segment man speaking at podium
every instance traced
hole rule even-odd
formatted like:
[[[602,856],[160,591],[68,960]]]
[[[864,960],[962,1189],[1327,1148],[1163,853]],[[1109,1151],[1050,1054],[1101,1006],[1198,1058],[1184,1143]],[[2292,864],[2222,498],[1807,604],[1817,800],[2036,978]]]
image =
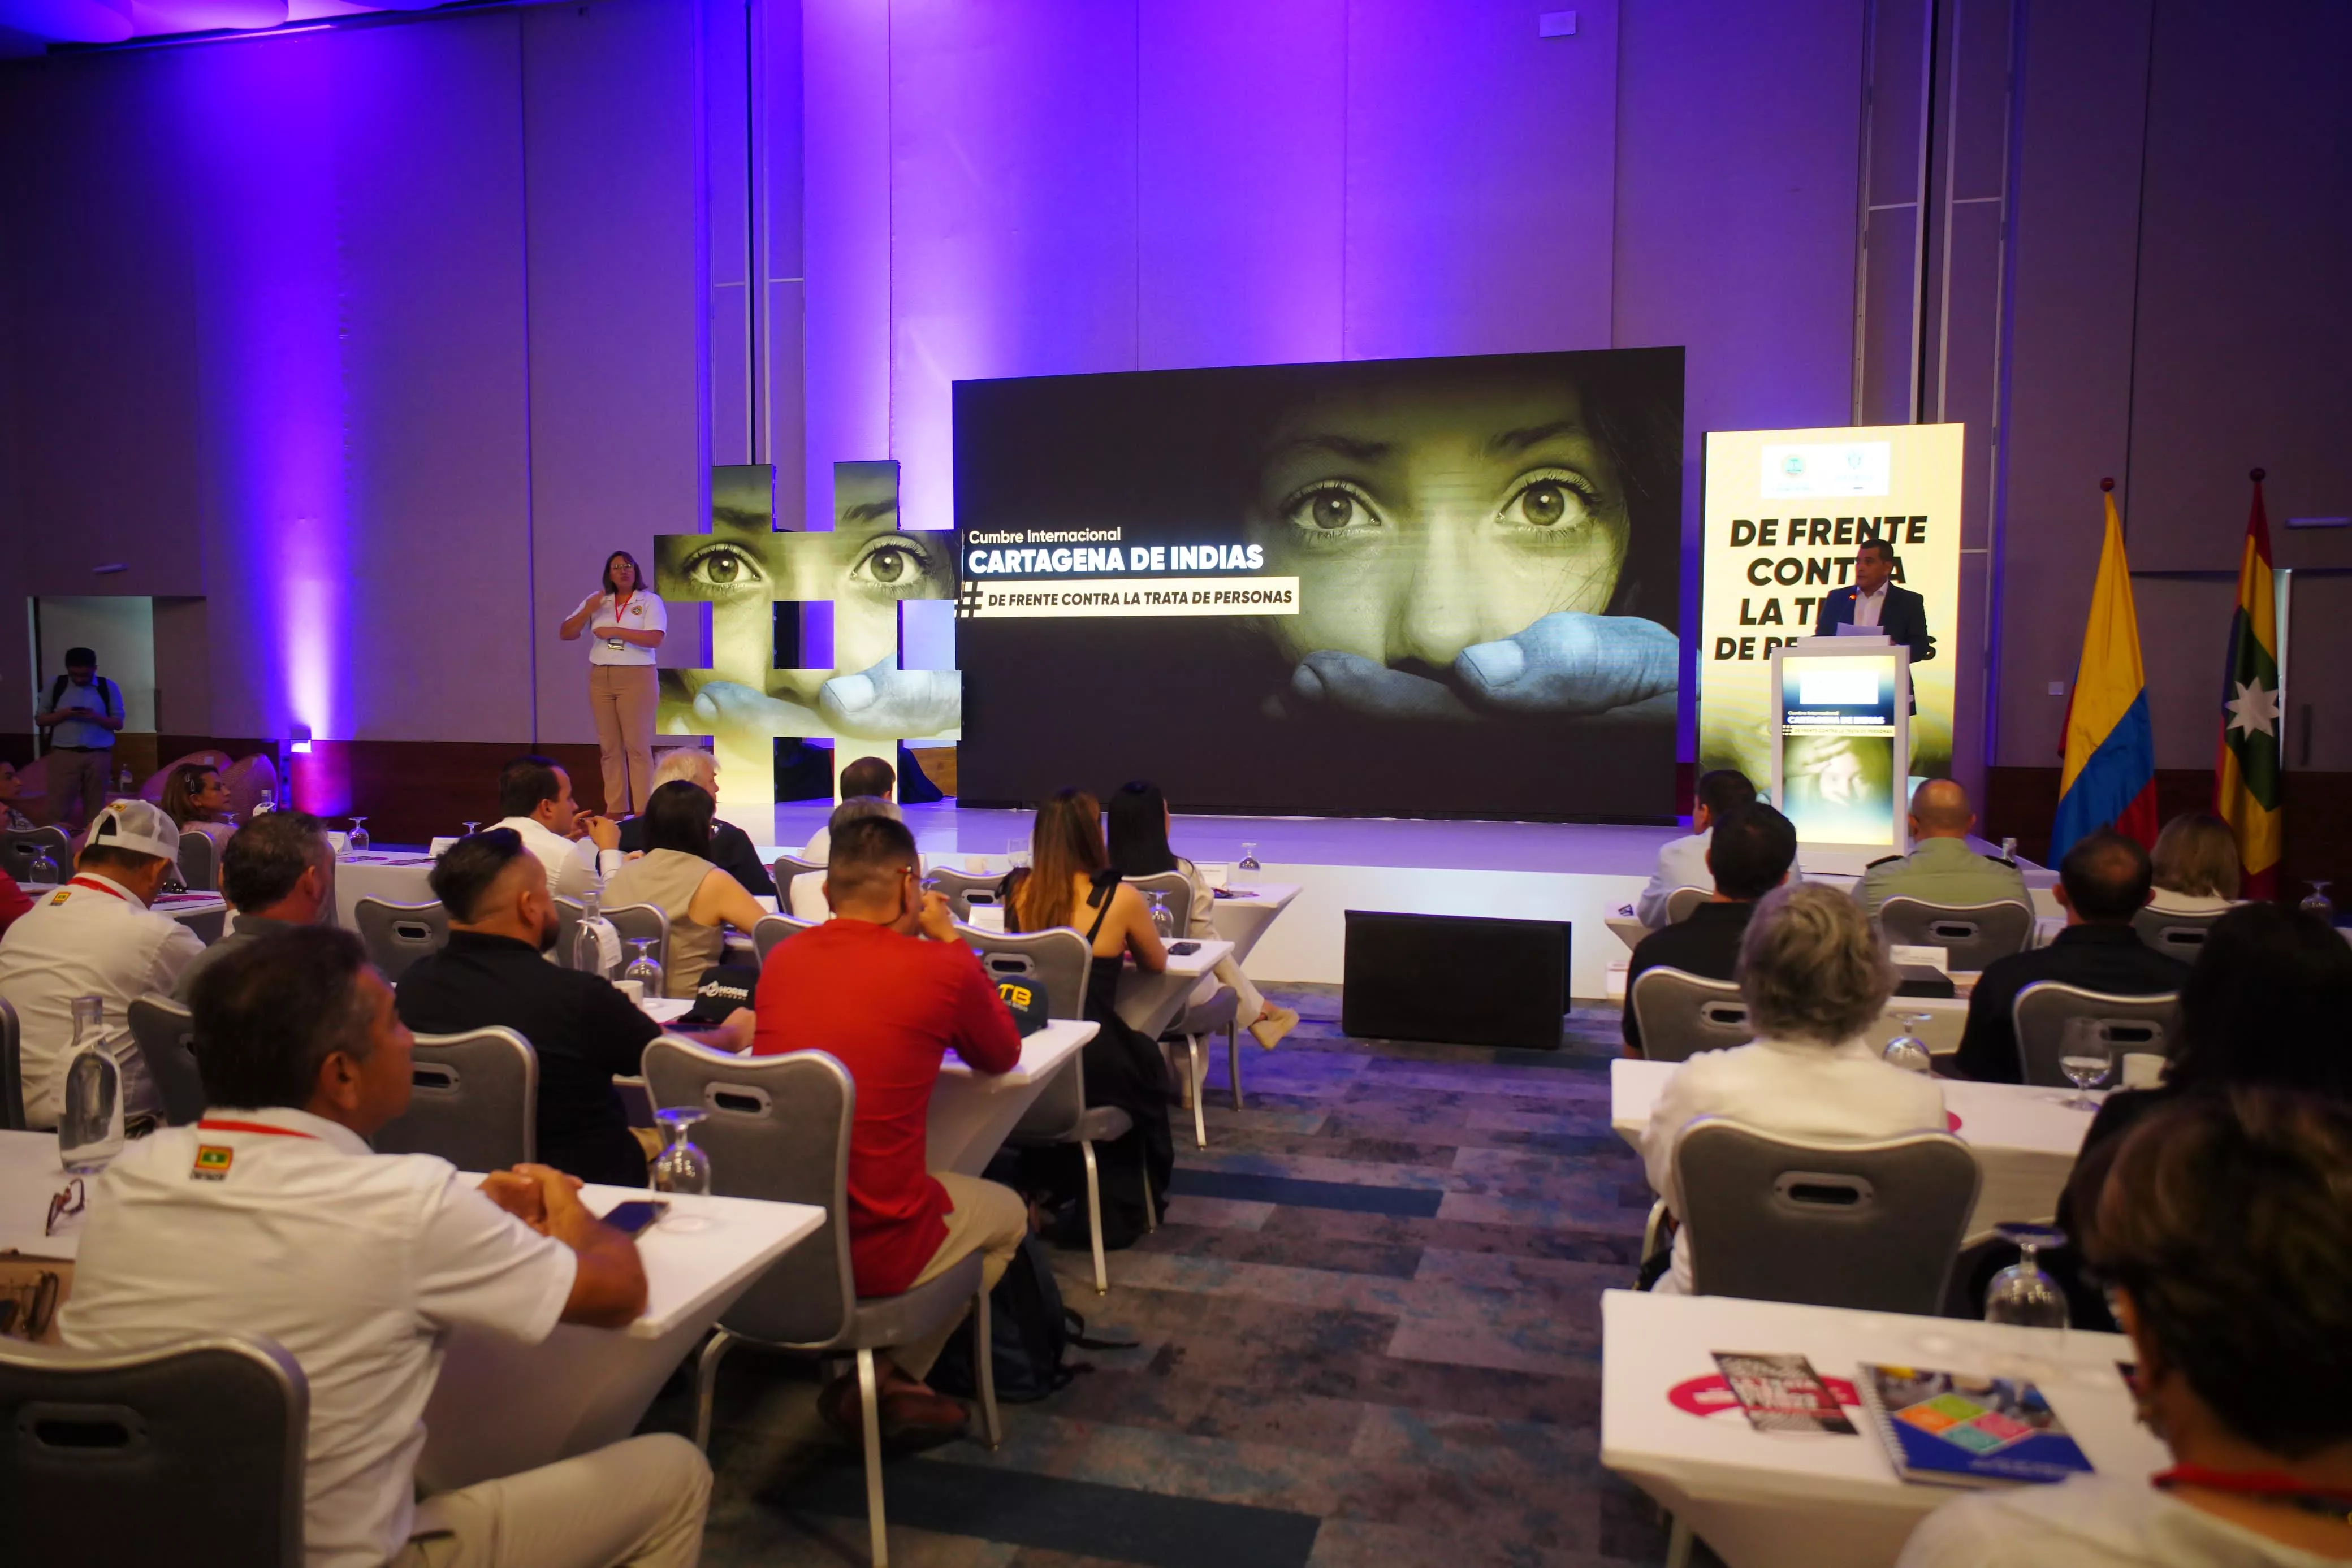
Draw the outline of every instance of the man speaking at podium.
[[[1868,539],[1860,544],[1853,563],[1854,585],[1833,590],[1823,599],[1817,621],[1817,635],[1834,636],[1843,625],[1880,629],[1895,643],[1907,646],[1912,664],[1927,663],[1935,657],[1934,639],[1928,631],[1924,597],[1891,582],[1895,563],[1894,547],[1884,539]]]

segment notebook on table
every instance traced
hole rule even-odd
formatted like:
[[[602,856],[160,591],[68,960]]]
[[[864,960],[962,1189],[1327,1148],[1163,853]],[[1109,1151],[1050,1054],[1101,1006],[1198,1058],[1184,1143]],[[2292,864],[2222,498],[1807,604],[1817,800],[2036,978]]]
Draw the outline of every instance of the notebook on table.
[[[1860,1365],[1857,1387],[1897,1474],[1906,1480],[1963,1487],[2055,1482],[2094,1469],[2035,1385],[2017,1380],[1866,1363]]]

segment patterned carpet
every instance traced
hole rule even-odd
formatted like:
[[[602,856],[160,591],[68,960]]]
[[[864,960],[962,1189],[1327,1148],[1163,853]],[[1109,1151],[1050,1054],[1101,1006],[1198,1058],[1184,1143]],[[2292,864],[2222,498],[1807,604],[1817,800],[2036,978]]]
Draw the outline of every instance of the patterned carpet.
[[[1168,1224],[1132,1250],[1111,1255],[1109,1295],[1095,1297],[1083,1252],[1055,1257],[1066,1300],[1101,1334],[1140,1341],[1133,1351],[1074,1353],[1095,1369],[1043,1403],[1004,1406],[1005,1443],[993,1454],[975,1439],[887,1465],[893,1563],[908,1565],[1140,1563],[1161,1568],[1463,1568],[1469,1563],[1658,1563],[1665,1539],[1655,1508],[1599,1467],[1600,1291],[1630,1282],[1649,1197],[1636,1160],[1609,1128],[1607,1062],[1618,1051],[1615,1008],[1580,1009],[1559,1053],[1395,1044],[1342,1036],[1337,987],[1288,987],[1275,993],[1303,1014],[1302,1028],[1272,1054],[1244,1041],[1245,1111],[1229,1109],[1221,1039],[1212,1052],[1208,1150],[1192,1147],[1189,1113],[1176,1114],[1179,1166]],[[740,1350],[722,1373],[712,1457],[718,1474],[705,1564],[864,1563],[864,1487],[855,1454],[818,1424],[805,1364]],[[647,1426],[686,1430],[688,1400],[673,1389]]]

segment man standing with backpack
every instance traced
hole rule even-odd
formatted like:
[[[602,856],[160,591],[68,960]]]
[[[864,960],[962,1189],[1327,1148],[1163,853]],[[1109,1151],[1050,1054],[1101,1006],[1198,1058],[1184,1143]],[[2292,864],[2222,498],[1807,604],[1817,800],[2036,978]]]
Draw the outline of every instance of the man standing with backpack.
[[[55,678],[45,711],[36,715],[36,724],[48,730],[47,793],[51,822],[79,832],[103,804],[114,754],[115,736],[124,726],[124,706],[119,686],[96,673],[97,657],[89,647],[68,648],[64,660],[66,674]]]

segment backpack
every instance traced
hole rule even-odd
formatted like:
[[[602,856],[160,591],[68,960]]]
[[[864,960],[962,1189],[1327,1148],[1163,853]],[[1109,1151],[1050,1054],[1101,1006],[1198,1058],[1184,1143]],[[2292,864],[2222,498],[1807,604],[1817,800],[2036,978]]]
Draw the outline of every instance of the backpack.
[[[117,712],[115,705],[119,700],[119,689],[104,676],[94,674],[92,684],[100,698],[100,712],[107,716],[115,716]],[[54,680],[46,711],[55,711],[68,685],[69,677],[61,674]]]
[[[995,1394],[1001,1403],[1029,1403],[1044,1399],[1092,1367],[1066,1360],[1068,1349],[1132,1349],[1134,1343],[1087,1338],[1084,1317],[1065,1305],[1044,1243],[1033,1236],[1025,1238],[990,1296],[992,1362]],[[934,1389],[955,1397],[975,1398],[979,1391],[968,1333],[959,1333],[950,1337],[926,1380]]]

